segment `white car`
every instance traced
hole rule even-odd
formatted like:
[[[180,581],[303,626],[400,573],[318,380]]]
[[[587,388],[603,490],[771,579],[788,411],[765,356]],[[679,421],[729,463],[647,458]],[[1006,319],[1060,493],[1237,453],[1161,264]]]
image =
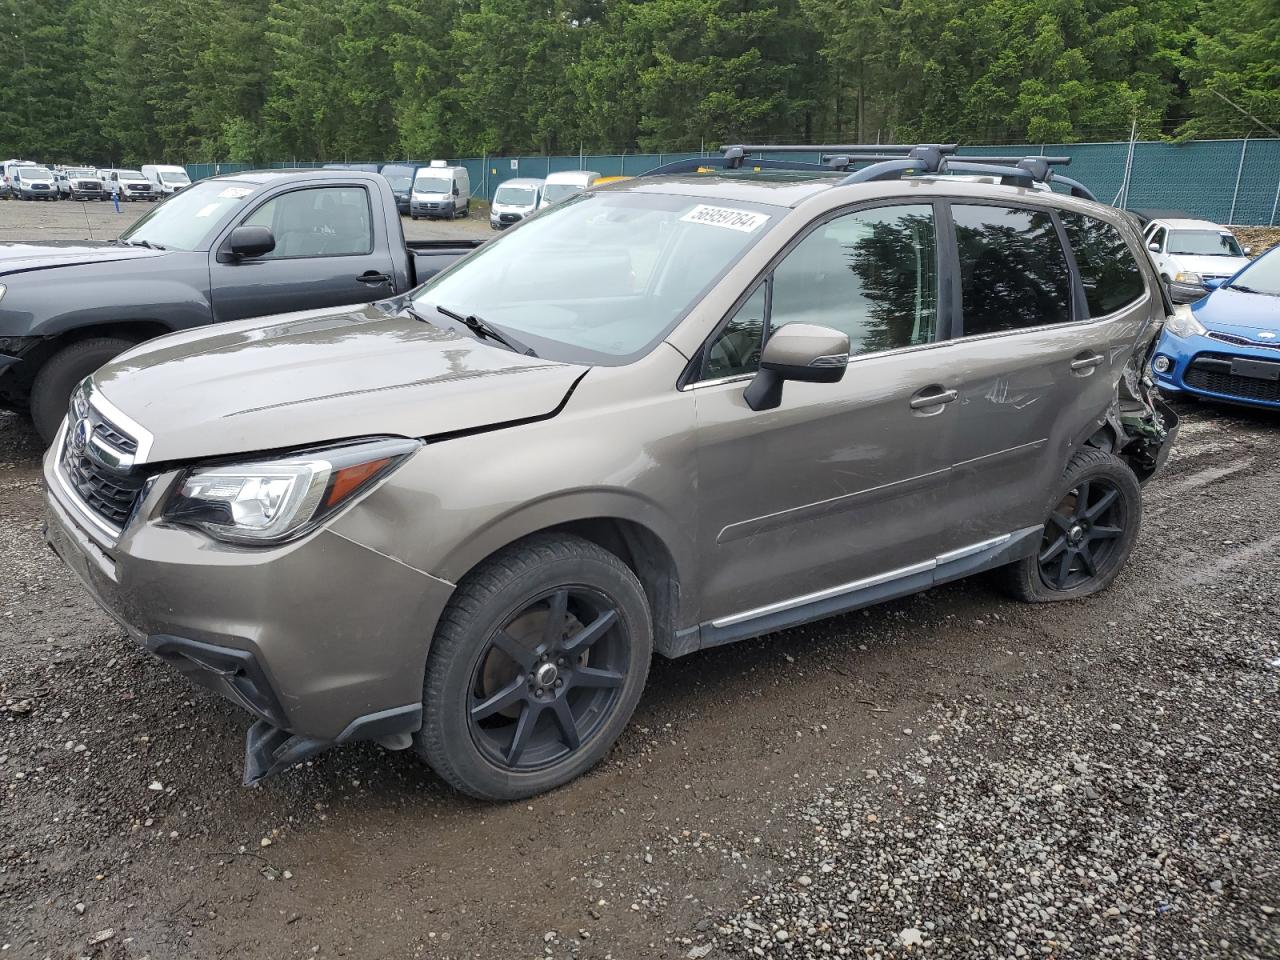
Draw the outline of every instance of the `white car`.
[[[1153,261],[1174,302],[1190,302],[1200,299],[1207,291],[1205,281],[1228,279],[1249,262],[1250,248],[1242,248],[1228,228],[1205,220],[1183,219],[1153,219],[1145,227],[1144,236]]]

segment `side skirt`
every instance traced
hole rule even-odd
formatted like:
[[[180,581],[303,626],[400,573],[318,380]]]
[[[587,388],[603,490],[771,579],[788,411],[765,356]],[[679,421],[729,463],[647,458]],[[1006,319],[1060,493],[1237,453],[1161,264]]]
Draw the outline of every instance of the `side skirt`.
[[[934,586],[960,579],[1013,562],[1036,553],[1043,530],[1039,526],[1026,528],[940,555],[930,560],[825,590],[702,623],[696,628],[697,644],[691,643],[690,631],[683,633],[677,655],[767,634],[920,592]]]

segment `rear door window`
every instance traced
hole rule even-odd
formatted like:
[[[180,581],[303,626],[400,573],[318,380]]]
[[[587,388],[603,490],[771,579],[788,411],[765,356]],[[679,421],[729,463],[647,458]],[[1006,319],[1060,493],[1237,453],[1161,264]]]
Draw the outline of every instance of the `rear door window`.
[[[953,204],[962,294],[963,335],[968,336],[1007,332],[1071,321],[1071,278],[1067,260],[1049,211],[998,206]]]
[[[1072,248],[1083,287],[1090,317],[1105,316],[1133,303],[1143,296],[1145,287],[1141,271],[1128,245],[1116,228],[1105,222],[1079,213],[1061,212],[1060,216],[1069,242]]]

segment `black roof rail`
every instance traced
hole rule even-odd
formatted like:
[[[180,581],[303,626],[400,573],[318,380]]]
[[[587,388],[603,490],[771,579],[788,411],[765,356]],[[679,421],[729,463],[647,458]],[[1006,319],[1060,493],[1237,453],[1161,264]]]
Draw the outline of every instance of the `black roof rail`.
[[[953,173],[969,173],[1000,177],[1002,183],[1027,187],[1037,183],[1058,182],[1069,189],[1071,195],[1091,200],[1097,199],[1084,185],[1057,172],[1054,167],[1070,165],[1070,156],[958,156],[958,144],[923,143],[914,145],[881,144],[811,145],[789,144],[737,144],[720,146],[720,157],[698,157],[675,161],[643,173],[641,177],[688,172],[715,167],[732,170],[748,165],[754,169],[773,169],[799,171],[845,171],[858,164],[870,164],[838,180],[840,185],[896,179],[910,175]],[[750,158],[750,153],[819,153],[821,162]]]

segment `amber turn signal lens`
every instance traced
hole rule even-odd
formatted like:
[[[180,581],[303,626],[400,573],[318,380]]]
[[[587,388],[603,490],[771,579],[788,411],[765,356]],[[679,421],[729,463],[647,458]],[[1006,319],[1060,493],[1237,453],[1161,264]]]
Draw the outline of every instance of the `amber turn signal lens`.
[[[368,480],[375,476],[392,462],[390,458],[384,458],[340,469],[334,472],[324,504],[325,508],[337,506],[354,493]]]

